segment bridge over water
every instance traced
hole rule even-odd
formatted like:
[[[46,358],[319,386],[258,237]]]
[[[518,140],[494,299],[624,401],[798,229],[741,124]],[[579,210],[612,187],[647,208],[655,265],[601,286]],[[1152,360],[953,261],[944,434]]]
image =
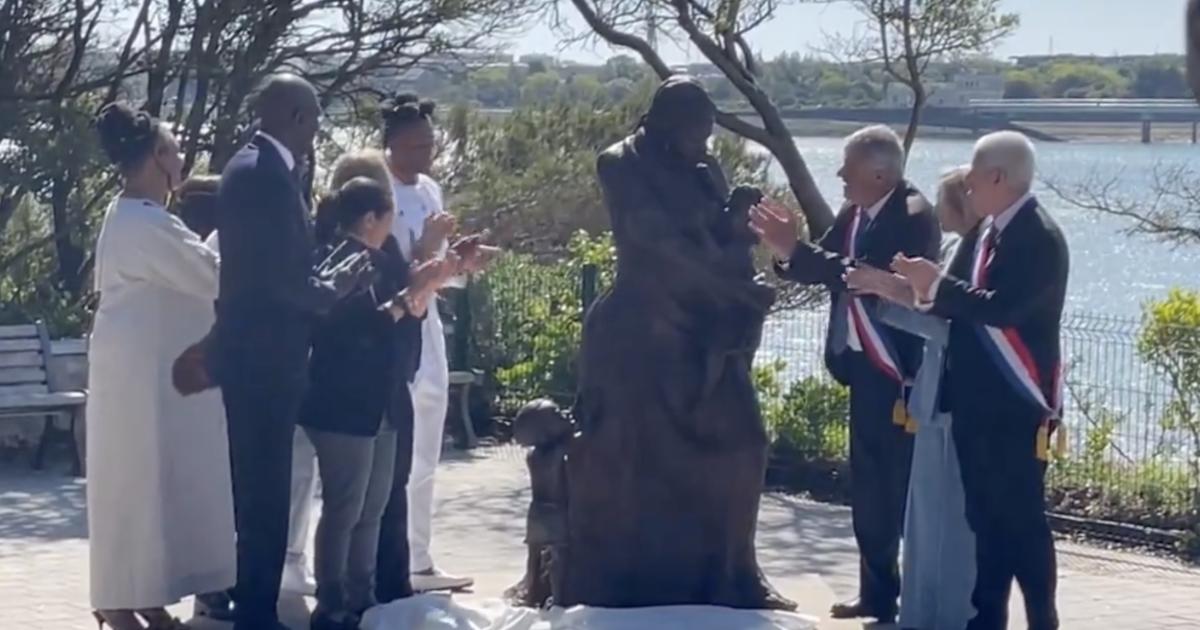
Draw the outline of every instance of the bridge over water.
[[[1003,99],[999,100],[974,100],[961,107],[926,107],[922,113],[922,124],[969,129],[976,132],[1013,128],[1023,130],[1045,139],[1054,138],[1024,127],[1023,123],[1129,123],[1142,125],[1142,142],[1150,143],[1152,123],[1192,123],[1192,142],[1197,142],[1197,126],[1200,122],[1200,105],[1190,99]],[[811,107],[781,110],[781,115],[786,119],[830,120],[907,125],[910,110],[899,108],[863,108]]]

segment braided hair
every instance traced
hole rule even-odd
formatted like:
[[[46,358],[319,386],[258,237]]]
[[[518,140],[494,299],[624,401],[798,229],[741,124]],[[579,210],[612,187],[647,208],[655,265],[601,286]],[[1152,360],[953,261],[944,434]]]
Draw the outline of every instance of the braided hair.
[[[382,106],[383,140],[385,145],[399,132],[413,124],[423,121],[432,122],[436,106],[434,102],[429,100],[421,100],[416,94],[404,93],[393,97],[385,101]]]
[[[112,102],[103,106],[94,118],[93,124],[97,131],[103,151],[112,163],[123,172],[128,172],[136,168],[153,153],[159,139],[160,125],[158,120],[145,111],[132,109],[129,105],[121,102]]]

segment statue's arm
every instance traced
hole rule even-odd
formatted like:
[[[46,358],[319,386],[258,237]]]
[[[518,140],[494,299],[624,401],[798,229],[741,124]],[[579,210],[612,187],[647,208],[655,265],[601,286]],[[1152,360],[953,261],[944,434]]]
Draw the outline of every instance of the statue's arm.
[[[733,300],[755,303],[760,301],[755,284],[720,273],[714,263],[720,259],[720,250],[709,234],[698,234],[699,239],[684,238],[684,228],[662,208],[652,192],[642,179],[628,167],[628,163],[617,153],[611,151],[601,154],[597,164],[597,176],[606,205],[609,209],[614,230],[622,233],[627,240],[635,243],[643,249],[654,253],[663,264],[681,272],[670,276],[674,279],[688,281],[689,285],[702,289],[719,302]]]

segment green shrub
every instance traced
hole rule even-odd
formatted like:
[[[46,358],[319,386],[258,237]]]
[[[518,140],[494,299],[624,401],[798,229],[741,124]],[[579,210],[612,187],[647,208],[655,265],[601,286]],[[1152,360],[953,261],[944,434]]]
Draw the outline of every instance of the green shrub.
[[[493,378],[501,413],[509,413],[529,397],[550,396],[563,402],[570,399],[575,387],[577,354],[582,332],[583,300],[581,280],[585,266],[594,265],[597,270],[597,291],[611,283],[614,263],[610,234],[593,238],[580,231],[568,243],[569,256],[559,264],[540,263],[530,254],[507,253],[470,288],[474,354],[480,367]]]
[[[847,459],[849,432],[849,393],[845,387],[821,378],[810,376],[785,386],[778,380],[786,366],[781,360],[772,363],[755,367],[754,378],[769,435],[777,451],[796,456],[808,461],[837,462]]]

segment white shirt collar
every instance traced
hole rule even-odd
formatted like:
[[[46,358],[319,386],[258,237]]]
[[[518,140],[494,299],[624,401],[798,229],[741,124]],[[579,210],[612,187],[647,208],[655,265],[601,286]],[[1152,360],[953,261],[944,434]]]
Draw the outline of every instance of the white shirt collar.
[[[866,208],[866,212],[870,219],[873,221],[881,211],[883,207],[886,203],[896,191],[896,188],[894,188],[882,197],[870,207]]]
[[[274,137],[266,132],[260,130],[258,133],[273,144],[283,160],[289,171],[295,170],[295,158],[290,150]]]
[[[993,226],[997,233],[1002,232],[1013,219],[1016,215],[1033,197],[1033,192],[1027,192],[1014,203],[994,218],[993,222]]]

